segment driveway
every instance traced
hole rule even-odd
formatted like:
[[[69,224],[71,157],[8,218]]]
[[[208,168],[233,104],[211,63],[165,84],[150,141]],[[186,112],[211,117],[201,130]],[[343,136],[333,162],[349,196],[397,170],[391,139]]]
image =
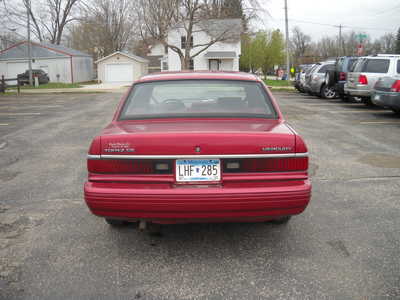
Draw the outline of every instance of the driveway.
[[[101,219],[91,215],[83,202],[82,185],[86,176],[86,154],[90,141],[111,118],[122,94],[111,94],[0,96],[0,299],[275,299],[400,299],[400,203],[399,199],[400,181],[400,119],[389,111],[368,108],[363,105],[322,100],[293,93],[276,93],[286,118],[307,140],[311,155],[311,172],[314,187],[312,201],[305,213],[292,219],[286,227],[267,224],[201,224],[164,226],[162,234],[157,236],[137,231],[133,225],[122,229],[112,229]]]

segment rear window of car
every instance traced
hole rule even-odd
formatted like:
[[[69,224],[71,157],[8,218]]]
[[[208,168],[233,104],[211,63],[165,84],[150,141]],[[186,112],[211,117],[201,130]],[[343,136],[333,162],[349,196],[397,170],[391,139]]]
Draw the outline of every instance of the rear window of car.
[[[355,66],[355,63],[356,65],[358,59],[349,59],[347,68],[349,72],[352,72]]]
[[[336,67],[336,71],[340,71],[339,72],[343,70],[344,58],[341,58],[337,60]]]
[[[327,64],[329,65],[325,65],[320,68],[318,72],[319,73],[325,73],[329,70],[334,70],[334,65],[332,64]]]
[[[173,81],[159,81],[144,83],[137,83],[126,100],[118,120],[126,120],[158,118],[223,117],[251,117],[277,119],[277,114],[268,95],[263,87],[261,83],[253,82],[226,80],[177,80]]]
[[[361,72],[372,73],[387,73],[389,69],[390,64],[390,60],[388,59],[367,59],[361,71]]]

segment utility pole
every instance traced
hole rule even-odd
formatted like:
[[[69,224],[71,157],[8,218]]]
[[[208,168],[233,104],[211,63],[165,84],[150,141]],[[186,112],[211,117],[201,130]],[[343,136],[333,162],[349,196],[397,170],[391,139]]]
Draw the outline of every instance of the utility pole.
[[[31,43],[30,19],[31,1],[32,0],[28,0],[27,3],[27,27],[28,45],[28,58],[29,76],[29,85],[31,86],[33,85],[32,70],[32,62]]]
[[[340,23],[339,28],[339,45],[338,56],[340,57],[342,54],[342,26]]]
[[[285,0],[285,17],[286,35],[286,67],[287,79],[289,82],[290,78],[290,61],[289,54],[290,56],[289,49],[289,34],[288,15],[288,9],[287,0]]]

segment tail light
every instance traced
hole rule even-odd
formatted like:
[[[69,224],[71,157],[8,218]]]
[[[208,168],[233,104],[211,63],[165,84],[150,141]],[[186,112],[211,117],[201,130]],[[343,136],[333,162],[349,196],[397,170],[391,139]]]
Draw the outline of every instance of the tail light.
[[[292,157],[288,158],[273,158],[251,159],[245,159],[238,161],[229,161],[225,162],[224,167],[224,172],[230,173],[237,172],[281,172],[302,171],[306,171],[308,168],[308,157]]]
[[[101,159],[88,159],[87,164],[88,170],[90,173],[105,174],[153,174],[155,170],[155,166],[153,161],[139,160],[127,160],[123,159],[119,160],[109,159],[111,160]]]
[[[339,75],[339,80],[341,81],[345,81],[347,77],[347,74],[344,72],[340,72]]]
[[[364,85],[368,85],[368,80],[366,76],[364,75],[360,75],[359,78],[359,84]]]
[[[396,80],[398,81],[395,81],[391,88],[391,91],[394,92],[400,92],[400,80]]]

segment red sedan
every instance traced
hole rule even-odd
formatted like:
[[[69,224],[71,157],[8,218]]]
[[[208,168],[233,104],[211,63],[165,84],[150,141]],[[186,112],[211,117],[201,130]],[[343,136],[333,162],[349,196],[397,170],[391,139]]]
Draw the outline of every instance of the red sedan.
[[[88,155],[88,180],[84,186],[85,200],[92,213],[105,219],[111,225],[118,226],[127,222],[149,222],[163,224],[201,222],[249,222],[272,221],[279,223],[287,222],[291,216],[302,213],[310,201],[311,185],[308,175],[308,153],[304,141],[284,120],[276,102],[268,89],[260,79],[253,75],[242,73],[202,72],[178,72],[148,75],[135,82],[120,104],[111,123],[92,142]]]

